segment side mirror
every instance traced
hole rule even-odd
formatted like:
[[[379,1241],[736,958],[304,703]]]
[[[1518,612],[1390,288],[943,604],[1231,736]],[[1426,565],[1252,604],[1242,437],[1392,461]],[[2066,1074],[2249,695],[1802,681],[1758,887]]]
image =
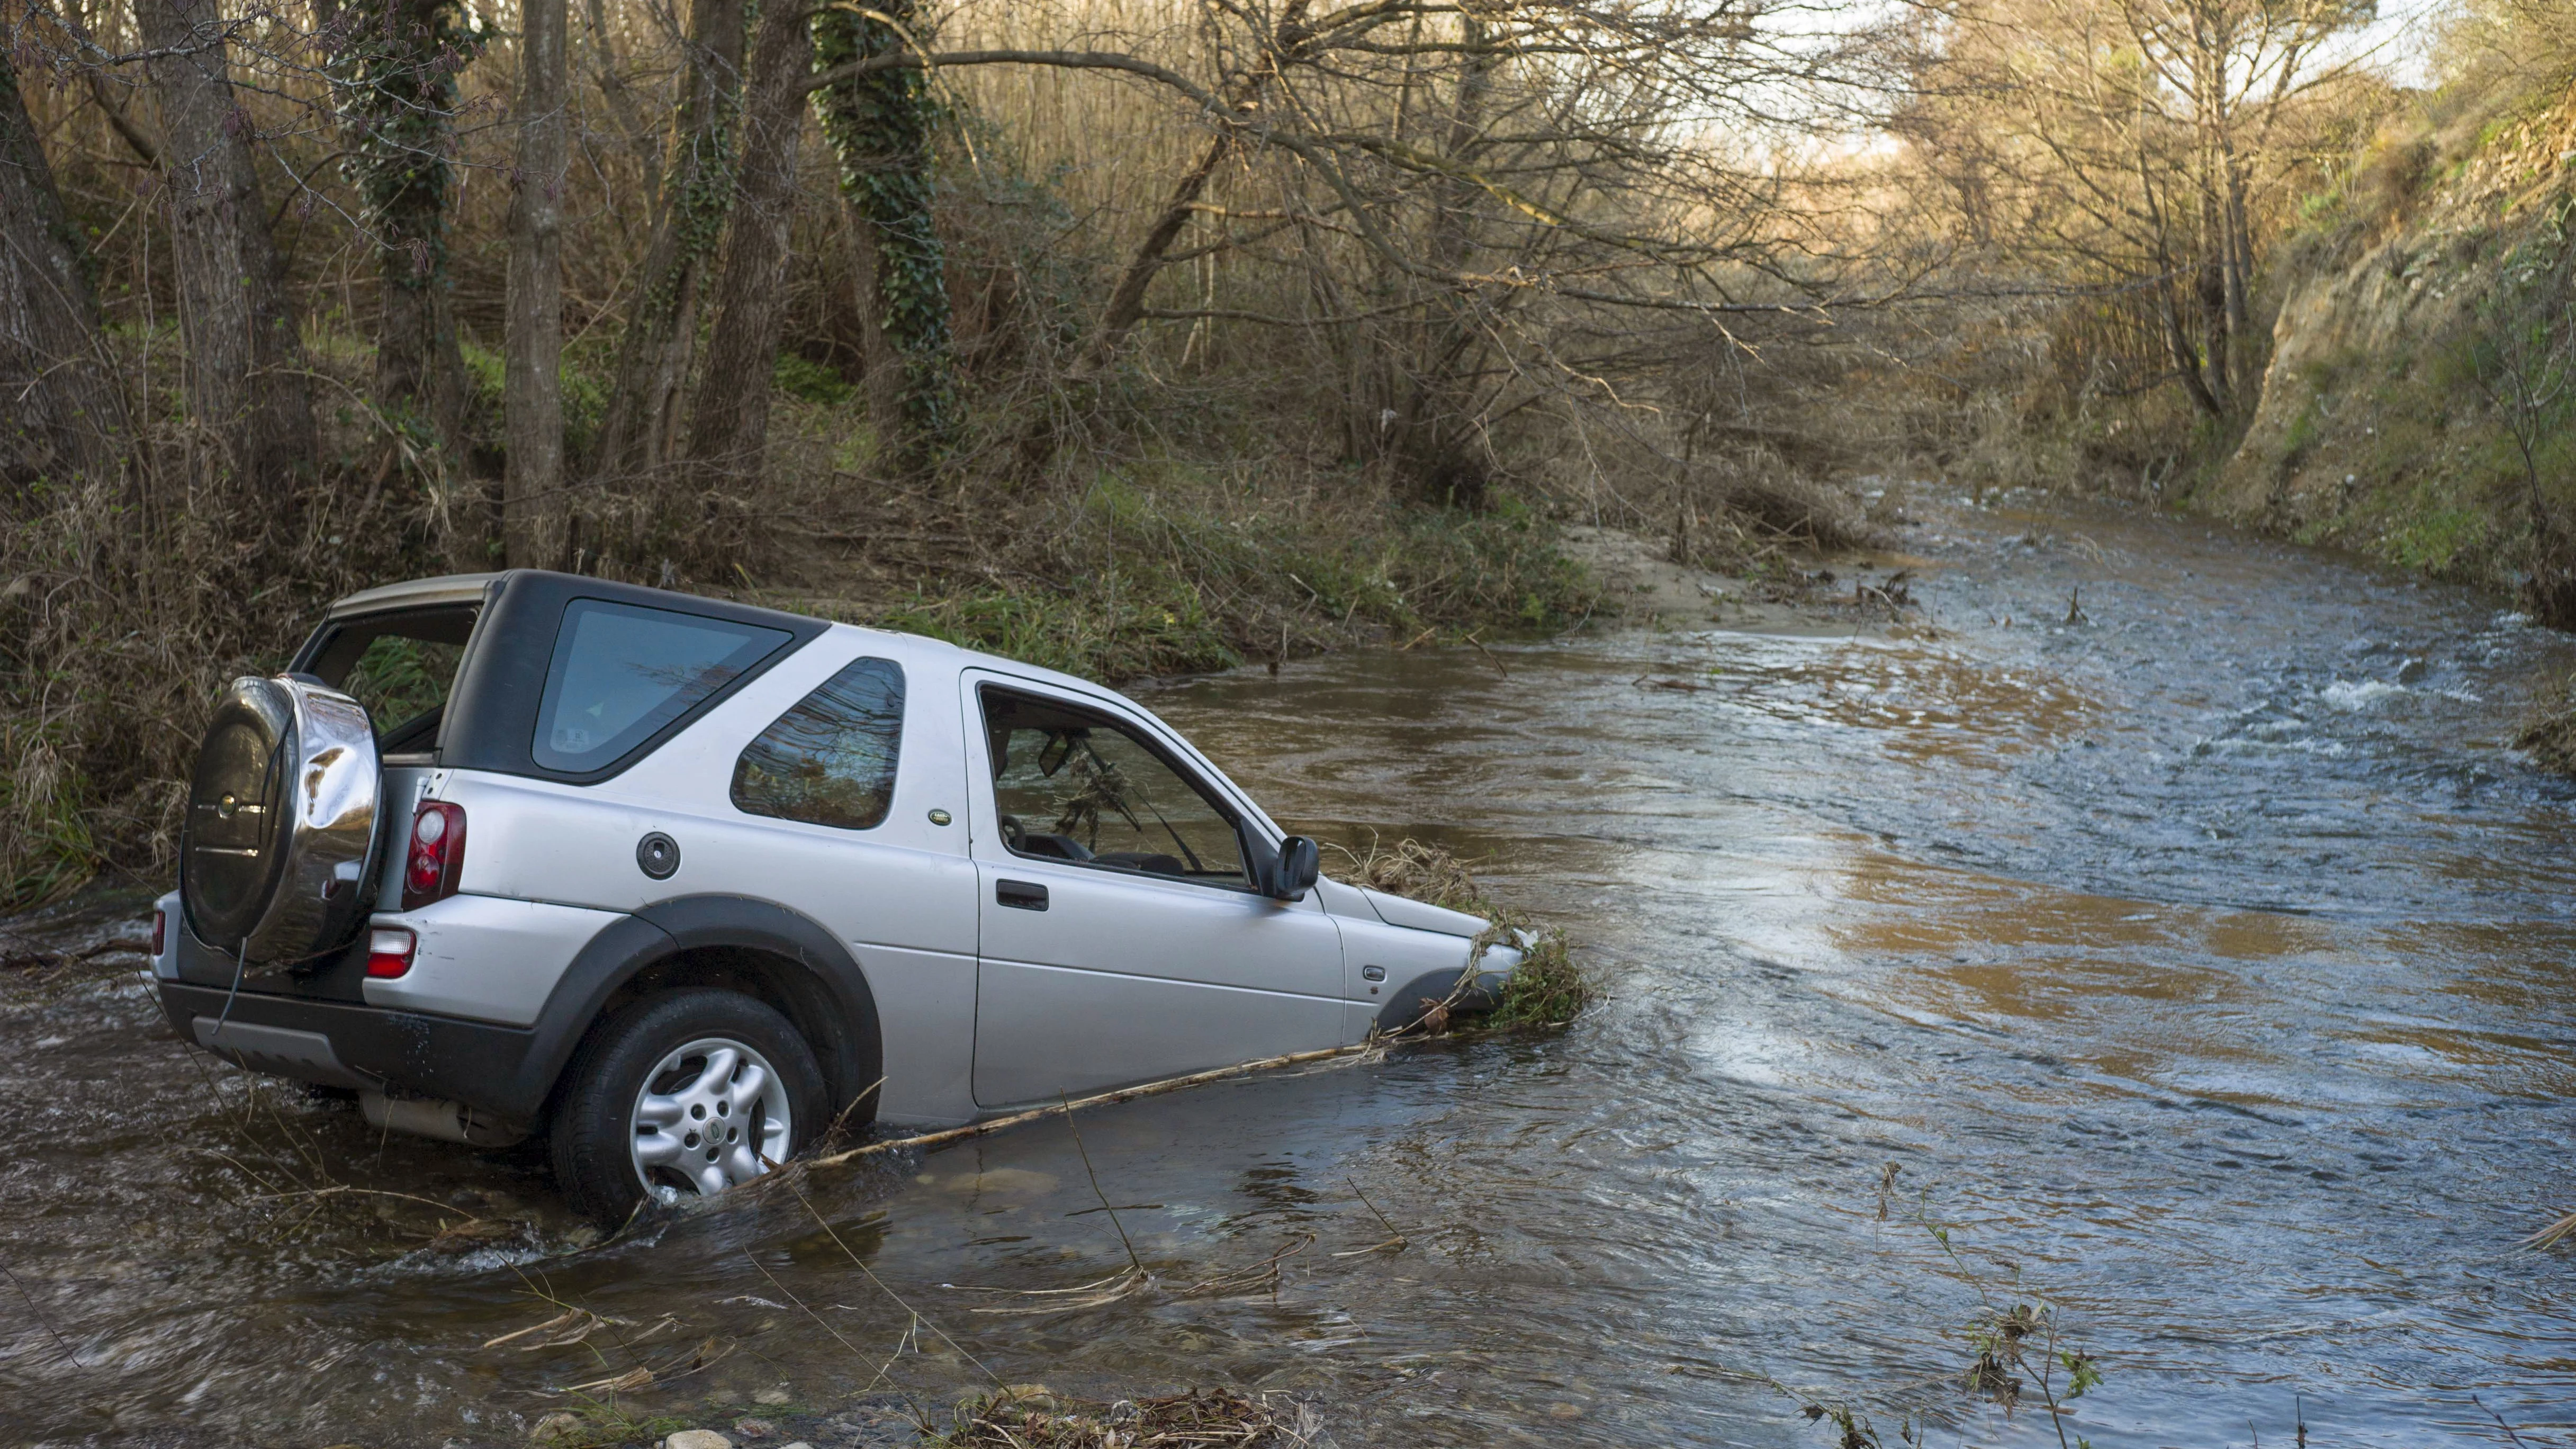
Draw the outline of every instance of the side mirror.
[[[1288,901],[1300,900],[1316,885],[1320,871],[1320,853],[1315,841],[1303,836],[1288,836],[1281,841],[1277,857],[1271,871],[1268,894],[1277,899]]]

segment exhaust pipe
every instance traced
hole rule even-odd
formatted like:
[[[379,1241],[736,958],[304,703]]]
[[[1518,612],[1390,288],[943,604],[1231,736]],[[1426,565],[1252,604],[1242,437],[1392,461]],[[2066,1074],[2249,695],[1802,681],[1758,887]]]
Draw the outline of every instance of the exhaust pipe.
[[[376,1090],[361,1091],[360,1102],[365,1121],[373,1128],[479,1147],[500,1148],[519,1144],[531,1134],[523,1127],[510,1126],[492,1115],[453,1100],[393,1099]]]

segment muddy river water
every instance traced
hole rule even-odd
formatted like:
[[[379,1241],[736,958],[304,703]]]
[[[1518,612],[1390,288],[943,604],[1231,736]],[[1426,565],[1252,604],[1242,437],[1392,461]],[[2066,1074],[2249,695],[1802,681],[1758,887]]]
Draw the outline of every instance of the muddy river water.
[[[622,1405],[697,1423],[951,1399],[996,1379],[1106,1397],[1223,1382],[1307,1398],[1341,1445],[1832,1443],[1767,1377],[1864,1408],[1889,1443],[1909,1418],[1935,1444],[2057,1444],[2045,1413],[1984,1405],[1957,1388],[1979,1304],[2044,1300],[2105,1375],[2064,1424],[2097,1445],[2314,1444],[2576,1443],[2576,1254],[2515,1251],[2516,1241],[2576,1203],[2576,791],[2536,775],[2507,746],[2534,671],[2576,658],[2487,599],[2149,515],[1919,501],[1906,538],[1928,627],[1854,623],[1758,633],[1697,620],[1493,650],[1352,653],[1143,692],[1290,826],[1344,839],[1415,833],[1479,858],[1491,887],[1570,930],[1610,986],[1605,1004],[1560,1036],[1443,1043],[1101,1111],[947,1149],[814,1175],[796,1195],[696,1212],[633,1241],[584,1249],[533,1157],[376,1138],[347,1107],[263,1089],[178,1047],[116,957],[11,984],[0,1017],[0,1443],[499,1444],[639,1363],[666,1373]],[[15,942],[70,947],[135,931],[133,894],[10,925]],[[1155,1284],[1108,1305],[1043,1313],[998,1290],[1067,1289],[1123,1269],[1122,1227]],[[563,1303],[611,1317],[578,1343],[482,1345],[559,1313]],[[1246,1271],[1306,1240],[1265,1291],[1240,1291]],[[893,1420],[861,1411],[825,1434],[879,1436]]]

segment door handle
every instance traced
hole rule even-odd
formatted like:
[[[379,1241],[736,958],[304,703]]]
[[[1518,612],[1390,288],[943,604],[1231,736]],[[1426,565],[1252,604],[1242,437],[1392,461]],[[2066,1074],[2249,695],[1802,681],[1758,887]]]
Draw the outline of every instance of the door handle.
[[[1048,891],[1045,885],[997,878],[995,901],[1000,906],[1036,911],[1046,911],[1050,902]]]

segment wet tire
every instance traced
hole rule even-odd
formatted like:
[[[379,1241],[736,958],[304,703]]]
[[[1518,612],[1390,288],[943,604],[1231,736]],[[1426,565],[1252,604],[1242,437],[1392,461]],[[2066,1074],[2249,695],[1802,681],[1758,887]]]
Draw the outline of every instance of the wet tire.
[[[811,1048],[783,1015],[756,999],[728,990],[688,989],[646,998],[621,1009],[592,1029],[568,1068],[551,1123],[550,1149],[557,1182],[573,1209],[607,1227],[623,1223],[650,1191],[668,1202],[721,1190],[801,1151],[823,1126],[825,1086]],[[749,1091],[754,1068],[766,1076]]]

